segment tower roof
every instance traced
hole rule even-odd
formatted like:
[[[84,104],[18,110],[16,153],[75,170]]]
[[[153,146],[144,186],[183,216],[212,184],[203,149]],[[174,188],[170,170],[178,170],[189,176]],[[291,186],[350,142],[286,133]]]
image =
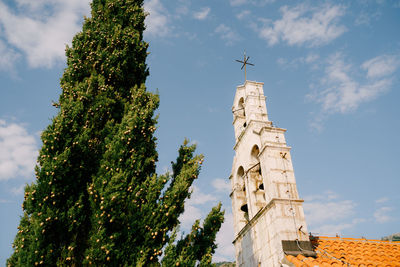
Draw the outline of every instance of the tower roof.
[[[286,259],[294,266],[298,267],[309,266],[362,266],[381,266],[399,266],[400,260],[400,242],[396,242],[386,241],[351,238],[312,236],[310,238],[314,250],[317,254],[316,258],[312,257],[306,257],[301,254],[295,257],[290,255],[286,255]]]

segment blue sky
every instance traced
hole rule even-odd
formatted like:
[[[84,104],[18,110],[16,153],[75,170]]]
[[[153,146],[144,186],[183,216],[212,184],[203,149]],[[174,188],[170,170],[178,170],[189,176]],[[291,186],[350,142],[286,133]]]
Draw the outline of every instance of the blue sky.
[[[400,142],[399,136],[400,126],[400,1],[370,0],[342,1],[202,0],[146,0],[145,7],[149,13],[145,38],[150,44],[148,90],[160,92],[161,102],[158,129],[159,173],[168,170],[170,161],[175,159],[178,147],[186,136],[198,145],[198,152],[206,155],[200,178],[195,182],[193,195],[182,218],[182,231],[187,230],[195,218],[204,218],[212,206],[221,200],[226,210],[226,221],[218,237],[219,246],[215,260],[233,259],[234,255],[229,181],[234,143],[231,108],[236,86],[243,83],[244,75],[235,59],[241,59],[245,49],[255,67],[248,67],[248,79],[263,82],[269,116],[276,126],[288,129],[286,137],[291,148],[299,194],[305,201],[304,206],[309,230],[316,234],[377,238],[400,231],[400,177],[398,169]],[[73,0],[0,0],[0,214],[0,264],[4,264],[11,251],[11,243],[16,233],[20,215],[24,184],[34,180],[33,170],[40,141],[40,133],[48,124],[57,111],[51,104],[60,94],[59,80],[65,66],[64,47],[80,29],[83,15],[89,15],[89,1]]]

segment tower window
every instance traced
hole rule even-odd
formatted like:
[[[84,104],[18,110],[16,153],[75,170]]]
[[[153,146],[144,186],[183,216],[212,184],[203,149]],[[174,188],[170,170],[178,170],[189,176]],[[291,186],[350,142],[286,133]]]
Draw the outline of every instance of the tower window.
[[[254,145],[251,151],[251,157],[253,162],[259,162],[259,147],[256,145]]]
[[[248,212],[248,208],[247,204],[245,204],[241,206],[241,211],[245,212],[246,214]]]
[[[238,105],[238,114],[242,116],[245,116],[245,112],[244,101],[243,97],[241,98],[240,99]]]
[[[239,178],[243,178],[242,177],[244,174],[244,169],[241,165],[238,169],[237,173],[237,177]]]

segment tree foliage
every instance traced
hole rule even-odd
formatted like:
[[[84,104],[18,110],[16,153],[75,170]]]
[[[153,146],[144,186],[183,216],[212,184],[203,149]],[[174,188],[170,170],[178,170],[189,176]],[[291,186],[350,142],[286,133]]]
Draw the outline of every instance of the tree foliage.
[[[198,220],[193,224],[191,232],[183,238],[181,238],[178,242],[174,242],[176,237],[176,233],[175,231],[165,251],[165,255],[162,260],[162,266],[168,267],[169,266],[195,266],[198,261],[200,266],[211,266],[212,255],[215,251],[216,247],[215,242],[216,235],[224,220],[224,214],[221,210],[221,203],[219,205],[213,208],[204,221],[202,228],[200,225],[200,221]]]
[[[40,151],[36,168],[36,181],[26,187],[23,205],[23,214],[13,246],[14,252],[7,262],[8,266],[66,265],[79,266],[83,265],[108,266],[145,266],[157,262],[165,246],[170,240],[171,231],[179,225],[178,217],[184,210],[184,202],[190,195],[190,187],[199,174],[203,156],[194,154],[195,145],[188,145],[188,140],[180,147],[177,159],[172,165],[173,174],[157,175],[155,171],[157,159],[155,131],[157,120],[154,113],[159,104],[158,95],[148,92],[144,84],[149,72],[145,61],[148,45],[143,39],[144,21],[143,0],[92,0],[91,18],[85,18],[82,31],[73,38],[72,46],[66,48],[67,66],[61,80],[62,93],[56,105],[59,111],[42,135],[43,146]],[[207,217],[200,237],[192,231],[193,240],[179,241],[175,249],[176,253],[190,259],[190,267],[193,259],[206,261],[205,256],[211,254],[215,248],[215,234],[224,218],[219,205]],[[184,246],[191,250],[190,246],[196,247],[192,256],[183,255]],[[208,221],[218,221],[217,225],[210,228]]]

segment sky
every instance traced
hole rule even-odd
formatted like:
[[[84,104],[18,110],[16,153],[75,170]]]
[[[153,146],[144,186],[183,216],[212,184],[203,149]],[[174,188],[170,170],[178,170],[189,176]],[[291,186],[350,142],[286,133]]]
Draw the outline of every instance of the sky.
[[[254,65],[247,68],[247,80],[263,82],[269,118],[279,127],[287,129],[286,139],[291,151],[299,195],[303,200],[308,230],[317,235],[338,235],[346,237],[363,237],[377,239],[400,231],[400,176],[399,172],[400,126],[400,0],[319,1],[227,0],[145,0],[145,8],[147,12],[145,39],[150,44],[148,62],[150,73],[146,85],[149,90],[160,94],[159,122],[157,131],[159,159],[157,172],[162,173],[170,169],[170,162],[176,158],[178,148],[186,137],[196,144],[198,153],[204,154],[205,159],[199,179],[194,183],[192,198],[186,202],[186,212],[181,216],[182,232],[187,232],[194,220],[205,217],[212,207],[221,201],[225,210],[225,222],[217,238],[218,246],[214,261],[230,260],[234,258],[232,217],[229,180],[233,156],[234,136],[231,110],[236,87],[244,83],[244,75],[235,59],[242,59],[244,50]],[[57,111],[52,105],[60,93],[59,80],[65,67],[64,47],[80,29],[84,15],[90,16],[89,0],[0,0],[0,215],[0,265],[4,265],[6,260],[12,252],[11,247],[19,222],[24,185],[35,180],[33,171],[41,142],[40,135]]]

